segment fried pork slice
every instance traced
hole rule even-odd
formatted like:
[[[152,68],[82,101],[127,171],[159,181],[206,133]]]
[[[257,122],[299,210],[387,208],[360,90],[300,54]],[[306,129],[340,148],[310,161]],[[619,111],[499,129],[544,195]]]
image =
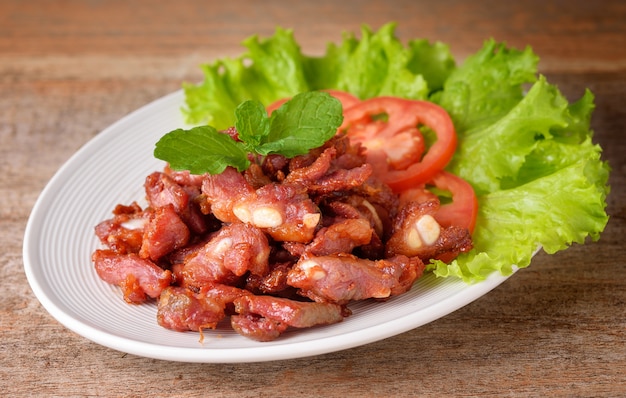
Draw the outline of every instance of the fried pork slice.
[[[330,172],[318,179],[307,185],[308,191],[316,195],[325,195],[342,191],[347,191],[360,186],[373,174],[373,167],[369,164],[363,164],[363,165],[350,169],[337,169]]]
[[[417,257],[395,256],[391,258],[374,261],[360,258],[349,254],[335,254],[324,256],[304,256],[294,266],[288,276],[288,284],[299,289],[301,294],[315,301],[322,302],[332,302],[343,305],[351,301],[373,298],[382,299],[408,291],[416,279],[422,275],[425,266]]]
[[[263,172],[269,179],[273,181],[280,182],[284,180],[285,176],[288,172],[288,166],[291,160],[282,155],[276,154],[270,154],[265,156],[261,164],[261,168]]]
[[[153,261],[157,261],[169,253],[182,248],[188,243],[191,235],[188,227],[179,216],[172,203],[164,206],[156,208],[150,217],[149,221],[144,229],[142,244],[139,254],[142,258],[147,258]]]
[[[344,218],[364,221],[368,222],[373,231],[370,239],[368,243],[356,247],[358,256],[363,258],[374,259],[384,258],[385,251],[383,241],[391,232],[391,221],[387,210],[377,205],[373,205],[363,197],[353,195],[349,195],[337,200],[331,201],[325,204],[324,208],[325,220],[325,225],[330,220],[344,219]]]
[[[249,224],[237,222],[224,226],[210,238],[208,242],[200,249],[194,252],[187,257],[180,273],[183,285],[187,286],[200,287],[208,283],[220,283],[231,284],[236,282],[247,272],[257,275],[266,275],[269,271],[268,261],[270,252],[268,239],[261,230]]]
[[[118,254],[110,250],[97,250],[92,254],[92,259],[97,273],[101,279],[110,284],[118,285],[122,288],[125,300],[130,303],[141,303],[149,298],[157,298],[165,288],[171,284],[172,279],[172,275],[170,271],[161,268],[149,260],[142,258],[135,253],[125,254]]]
[[[279,263],[271,264],[269,273],[265,275],[257,275],[251,274],[246,277],[246,290],[256,293],[263,294],[268,294],[282,296],[291,296],[294,289],[286,283],[288,275],[293,263],[285,262]]]
[[[346,133],[342,133],[336,135],[328,141],[323,146],[311,150],[306,154],[289,159],[289,171],[292,172],[297,169],[307,167],[317,161],[322,155],[326,151],[331,148],[333,150],[330,168],[335,169],[351,169],[363,165],[366,161],[366,149],[359,143],[352,143]]]
[[[101,243],[105,245],[111,250],[119,254],[138,253],[142,245],[143,239],[144,227],[149,218],[150,212],[142,210],[140,206],[134,201],[130,206],[118,205],[114,209],[112,218],[100,222],[95,228],[95,233]]]
[[[283,298],[268,296],[245,295],[234,300],[235,310],[238,314],[231,316],[231,324],[234,330],[246,337],[259,341],[270,341],[275,339],[289,327],[304,328],[320,325],[327,325],[342,321],[346,313],[342,306],[330,303],[304,302]]]
[[[251,224],[264,230],[276,241],[309,242],[313,237],[321,217],[320,211],[308,196],[305,188],[301,184],[279,183],[272,183],[259,188],[253,193],[236,201],[232,207],[232,211],[239,221]]]
[[[230,319],[231,321],[231,326],[236,332],[245,337],[261,342],[266,342],[276,340],[288,327],[288,325],[277,322],[271,319],[265,318],[255,314],[246,314],[242,315],[232,315]]]
[[[255,190],[246,180],[242,174],[232,167],[227,167],[222,173],[213,175],[205,175],[202,185],[202,192],[211,211],[216,218],[223,222],[236,222],[240,219],[233,213],[233,206],[242,199],[254,194]]]
[[[293,183],[303,183],[308,184],[322,178],[327,173],[331,166],[331,163],[337,152],[333,146],[324,150],[320,155],[316,157],[310,165],[301,164],[296,166],[296,161],[292,162],[292,169],[286,177],[284,182]]]
[[[286,183],[297,183],[306,186],[307,192],[314,198],[331,194],[336,195],[340,192],[348,191],[361,186],[372,176],[373,172],[372,166],[364,163],[365,158],[360,147],[351,145],[347,136],[333,138],[322,147],[313,150],[308,154],[299,156],[291,159],[289,165],[289,172],[285,179]]]
[[[367,164],[360,164],[349,169],[336,167],[334,162],[338,150],[334,147],[329,147],[319,154],[311,164],[307,165],[306,161],[311,159],[307,156],[301,158],[292,160],[290,173],[285,177],[285,182],[290,183],[297,183],[305,185],[310,193],[317,195],[334,193],[340,191],[345,191],[360,186],[372,175],[373,171],[371,165]]]
[[[144,185],[146,197],[151,208],[156,208],[172,205],[177,213],[190,229],[193,232],[199,234],[206,232],[207,228],[204,218],[199,206],[194,199],[201,194],[199,187],[192,185],[181,185],[171,176],[163,172],[154,172],[147,176]],[[179,180],[183,181],[183,174],[177,176]]]
[[[373,230],[368,220],[361,218],[356,219],[350,219],[340,220],[327,227],[322,228],[316,235],[313,241],[305,247],[305,253],[320,256],[341,253],[351,253],[354,248],[369,244],[372,238]]]
[[[214,329],[220,321],[233,312],[231,308],[233,301],[240,297],[251,294],[248,291],[231,286],[220,284],[208,284],[199,289],[193,290],[189,288],[178,286],[171,286],[163,290],[159,298],[157,313],[157,320],[160,326],[177,331],[201,331],[208,328]]]
[[[242,222],[250,224],[262,229],[276,241],[288,241],[307,242],[312,239],[321,216],[317,207],[308,197],[305,187],[299,184],[273,182],[262,186],[255,190],[242,174],[231,168],[227,168],[224,172],[218,175],[206,176],[202,189],[213,214],[220,220],[224,222]]]
[[[173,179],[176,183],[184,187],[192,188],[193,186],[195,192],[199,192],[201,188],[202,184],[204,180],[204,175],[198,174],[192,174],[187,170],[172,170],[168,165],[164,167],[163,172]]]
[[[369,178],[362,184],[354,188],[352,191],[357,197],[362,197],[379,211],[384,208],[387,217],[391,218],[395,218],[397,214],[399,203],[399,197],[393,192],[389,186],[373,176]]]
[[[171,286],[163,290],[159,298],[157,313],[157,321],[160,326],[177,331],[200,331],[207,328],[214,329],[221,320],[225,318],[225,304],[222,300],[212,297],[197,293],[185,287]]]
[[[435,220],[434,216],[439,207],[439,199],[432,199],[421,203],[415,202],[408,203],[400,210],[394,227],[394,231],[386,244],[386,256],[403,255],[411,257],[418,256],[423,262],[444,255],[448,258],[455,258],[459,253],[470,251],[473,245],[469,230],[455,226],[443,227]]]

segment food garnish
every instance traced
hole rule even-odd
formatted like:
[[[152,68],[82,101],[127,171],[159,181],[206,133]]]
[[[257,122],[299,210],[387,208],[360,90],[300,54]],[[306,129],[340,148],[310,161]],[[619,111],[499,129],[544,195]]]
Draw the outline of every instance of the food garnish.
[[[458,141],[455,153],[446,170],[468,182],[476,192],[479,206],[473,238],[475,249],[448,263],[434,261],[427,266],[439,277],[458,277],[469,283],[482,280],[495,271],[508,275],[517,267],[526,267],[539,247],[550,254],[566,249],[574,243],[583,244],[587,239],[598,240],[609,218],[605,210],[610,166],[601,158],[602,148],[594,142],[590,123],[594,107],[594,95],[587,89],[579,100],[571,103],[537,69],[539,58],[529,46],[520,51],[494,39],[487,39],[481,48],[458,65],[447,44],[414,38],[404,44],[395,34],[396,23],[388,23],[375,32],[364,25],[360,39],[348,32],[340,43],[330,43],[322,56],[310,56],[302,53],[291,30],[278,28],[273,36],[262,39],[254,35],[243,42],[247,50],[238,59],[223,58],[202,66],[205,78],[200,84],[184,84],[186,100],[183,112],[189,123],[207,123],[223,129],[233,124],[232,109],[244,99],[256,99],[266,104],[307,91],[328,89],[345,91],[361,100],[388,95],[407,99],[428,100],[447,110],[455,126]]]
[[[185,85],[185,116],[188,124],[200,126],[172,131],[156,144],[154,155],[168,164],[146,178],[147,206],[117,205],[113,217],[96,226],[96,233],[106,248],[94,251],[93,260],[101,279],[121,287],[128,303],[158,299],[158,324],[171,329],[200,331],[216,327],[226,318],[239,334],[261,341],[277,339],[285,330],[338,322],[350,315],[349,302],[367,299],[383,300],[406,292],[425,271],[474,283],[497,271],[507,276],[517,267],[526,267],[539,247],[551,254],[577,243],[598,239],[609,218],[605,212],[609,169],[589,128],[594,98],[589,90],[572,104],[537,71],[538,58],[529,47],[519,52],[491,39],[458,67],[447,46],[418,39],[402,44],[395,34],[395,24],[386,24],[377,33],[364,26],[360,40],[348,34],[339,45],[330,44],[324,56],[304,56],[290,31],[278,28],[274,36],[261,41],[256,35],[243,42],[248,51],[239,58],[218,60],[203,66],[204,82]]]
[[[219,174],[229,165],[241,172],[250,166],[249,155],[262,155],[277,154],[289,157],[306,154],[311,149],[319,147],[334,136],[343,118],[341,104],[338,100],[326,93],[320,92],[307,92],[298,94],[269,116],[263,104],[257,101],[249,100],[242,103],[235,109],[235,119],[234,126],[238,135],[234,141],[231,136],[219,132],[213,127],[207,125],[195,127],[189,130],[178,129],[163,136],[156,144],[154,153],[155,157],[167,161],[172,168],[178,170],[187,170],[194,174]]]

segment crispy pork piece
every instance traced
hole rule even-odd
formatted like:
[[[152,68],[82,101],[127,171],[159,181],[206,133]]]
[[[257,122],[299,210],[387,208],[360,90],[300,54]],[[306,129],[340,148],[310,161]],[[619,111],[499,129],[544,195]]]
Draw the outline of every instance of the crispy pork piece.
[[[139,254],[141,257],[149,259],[156,262],[166,255],[175,250],[183,248],[189,242],[191,234],[188,227],[179,216],[172,203],[164,206],[156,208],[150,217],[149,221],[144,229],[142,245]]]
[[[272,341],[278,338],[283,332],[287,330],[288,325],[280,323],[268,318],[265,318],[255,314],[244,314],[242,315],[232,315],[230,319],[231,321],[231,327],[239,334],[250,339],[262,342]]]
[[[99,238],[100,242],[115,252],[121,254],[138,253],[142,245],[144,227],[148,220],[150,215],[150,211],[143,211],[137,203],[133,202],[130,206],[118,205],[114,209],[112,218],[100,222],[95,228],[95,234]]]
[[[186,287],[171,286],[163,290],[159,298],[157,312],[157,321],[160,326],[177,331],[201,331],[208,328],[214,329],[220,321],[226,317],[225,310],[225,303],[219,299],[194,292]]]
[[[470,233],[467,229],[452,226],[444,228],[433,218],[439,206],[439,199],[431,199],[424,202],[409,202],[401,209],[396,220],[393,233],[386,244],[386,256],[403,255],[411,257],[418,257],[425,262],[432,258],[445,255],[453,258],[461,252],[470,251],[473,245]]]
[[[154,209],[168,205],[172,205],[177,213],[192,232],[200,234],[206,232],[207,228],[204,218],[199,206],[194,199],[201,193],[197,186],[189,185],[184,186],[179,184],[176,180],[169,175],[163,172],[154,172],[146,177],[144,184],[147,199],[150,206]],[[183,175],[177,175],[180,181]]]
[[[366,245],[370,243],[374,232],[368,220],[361,218],[355,219],[347,219],[341,220],[321,229],[316,235],[312,242],[305,247],[304,254],[310,254],[316,256],[322,256],[331,254],[346,253],[351,253],[354,248]]]
[[[270,252],[268,239],[261,230],[249,224],[237,222],[225,226],[212,236],[208,242],[203,247],[187,257],[180,273],[183,285],[201,288],[204,284],[219,283],[231,284],[236,282],[247,272],[258,275],[266,275],[269,271],[268,259]]]
[[[343,138],[332,139],[324,146],[312,151],[308,154],[291,159],[289,174],[285,177],[285,182],[305,185],[309,194],[313,196],[335,194],[341,191],[348,191],[361,185],[370,178],[373,173],[371,165],[364,163],[364,157],[360,156],[358,148],[350,148],[347,139]]]
[[[210,209],[214,216],[221,221],[229,223],[240,221],[233,211],[233,206],[242,199],[254,194],[255,190],[246,180],[242,174],[232,167],[228,167],[220,174],[205,176],[202,185],[202,192],[206,201],[210,207]]]
[[[157,313],[157,320],[160,325],[169,329],[180,331],[201,331],[208,328],[214,329],[225,317],[235,312],[233,303],[237,298],[252,294],[246,290],[222,284],[208,283],[200,289],[194,289],[178,286],[171,286],[163,290],[159,298]]]
[[[243,175],[248,184],[256,190],[257,189],[272,182],[273,182],[264,172],[261,166],[256,163],[252,163],[243,173]]]
[[[304,164],[300,164],[300,167],[296,167],[292,164],[293,168],[285,178],[285,182],[292,183],[301,183],[307,185],[323,177],[327,173],[331,166],[331,162],[336,154],[336,149],[333,147],[329,147],[322,152],[319,156],[314,159],[312,163],[308,165]]]
[[[319,210],[308,196],[304,187],[299,184],[279,183],[270,183],[258,189],[253,193],[234,202],[231,210],[239,220],[265,230],[275,241],[309,242],[313,237],[321,217]]]
[[[335,136],[325,144],[335,148],[337,152],[336,156],[333,162],[333,167],[340,169],[351,169],[363,165],[366,161],[366,148],[360,143],[352,143],[347,134],[343,133]]]
[[[309,198],[304,187],[299,184],[279,183],[269,183],[255,190],[241,173],[232,168],[227,168],[222,174],[207,176],[203,184],[203,191],[214,215],[223,222],[241,222],[248,223],[264,230],[275,240],[282,241],[290,241],[307,242],[312,239],[320,218],[319,209]]]
[[[287,280],[288,274],[293,264],[288,262],[280,262],[282,263],[271,264],[269,273],[265,275],[258,275],[250,274],[246,279],[246,290],[258,294],[268,294],[280,296],[292,296],[295,291],[292,287],[287,284]]]
[[[192,174],[187,170],[182,170],[178,171],[172,170],[167,164],[162,171],[171,178],[178,184],[184,187],[194,187],[196,188],[195,192],[199,192],[201,188],[202,184],[204,180],[204,175],[200,174]]]
[[[261,167],[264,174],[273,181],[278,182],[282,182],[288,172],[288,168],[290,161],[289,159],[282,155],[276,154],[270,154],[265,157],[262,162]]]
[[[359,143],[353,144],[345,133],[334,136],[321,147],[310,150],[309,153],[288,159],[290,173],[297,169],[310,166],[326,151],[331,147],[334,152],[332,155],[331,169],[351,169],[363,165],[366,160],[366,149]]]
[[[404,256],[397,256],[387,259],[373,261],[342,253],[324,256],[303,256],[288,274],[288,284],[299,289],[302,295],[319,302],[333,302],[339,304],[345,304],[351,301],[373,298],[382,299],[408,291],[416,279],[423,273],[424,265],[418,258],[411,258]]]
[[[245,295],[234,300],[235,310],[238,314],[231,316],[231,325],[239,333],[249,338],[259,341],[270,341],[275,339],[289,327],[304,328],[320,325],[326,325],[341,322],[346,314],[342,306],[330,303],[305,302],[270,296]]]
[[[377,208],[386,210],[389,218],[394,218],[396,217],[399,205],[399,200],[398,195],[393,192],[390,187],[378,179],[372,176],[365,181],[362,185],[355,187],[352,191],[355,196],[364,198],[368,202]]]
[[[142,258],[135,253],[125,254],[118,254],[110,250],[97,250],[92,254],[92,259],[97,273],[101,279],[108,283],[120,286],[124,293],[124,299],[130,303],[141,303],[149,298],[157,298],[165,288],[171,284],[172,276],[171,272],[161,268],[149,260]]]
[[[367,220],[380,240],[384,240],[390,236],[392,227],[392,221],[389,216],[389,210],[381,206],[370,203],[366,198],[356,195],[347,195],[326,203],[322,207],[325,220],[332,220],[331,216],[337,219],[362,219]]]
[[[327,173],[323,176],[307,185],[308,191],[313,195],[326,195],[342,191],[348,191],[361,185],[373,174],[373,167],[369,164],[365,164],[351,169],[337,169]]]

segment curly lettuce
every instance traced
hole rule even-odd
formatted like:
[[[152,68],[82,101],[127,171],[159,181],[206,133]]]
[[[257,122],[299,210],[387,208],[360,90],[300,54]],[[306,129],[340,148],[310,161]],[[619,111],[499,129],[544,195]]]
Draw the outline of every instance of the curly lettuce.
[[[183,84],[186,101],[182,111],[189,124],[209,124],[219,128],[232,127],[234,110],[240,102],[253,99],[267,105],[278,99],[313,90],[336,89],[347,91],[362,99],[384,95],[430,100],[444,107],[453,118],[459,139],[458,150],[447,169],[467,180],[478,194],[479,214],[473,237],[474,249],[448,264],[438,261],[429,264],[429,269],[439,277],[458,277],[469,283],[482,280],[494,271],[509,275],[515,267],[527,267],[539,247],[548,253],[555,253],[575,243],[582,244],[588,239],[598,240],[608,221],[606,198],[610,189],[608,185],[609,166],[601,157],[602,149],[594,143],[590,122],[594,106],[593,94],[587,90],[577,102],[571,103],[537,69],[539,59],[530,47],[518,51],[492,39],[484,42],[482,47],[458,66],[447,44],[417,39],[402,43],[395,34],[396,24],[390,23],[375,31],[366,26],[361,29],[360,38],[347,33],[339,44],[330,43],[322,57],[304,55],[290,30],[278,28],[273,36],[262,39],[254,35],[243,42],[246,50],[239,58],[218,60],[202,66],[204,80],[197,84]]]

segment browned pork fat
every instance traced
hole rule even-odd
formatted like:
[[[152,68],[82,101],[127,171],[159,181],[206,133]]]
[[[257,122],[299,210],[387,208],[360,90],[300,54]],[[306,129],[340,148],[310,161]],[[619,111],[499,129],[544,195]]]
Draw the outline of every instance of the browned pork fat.
[[[307,154],[298,156],[288,160],[288,165],[289,173],[301,168],[307,167],[315,162],[318,158],[323,157],[323,153],[330,149],[334,152],[329,152],[331,163],[329,169],[351,169],[363,165],[366,161],[365,148],[361,145],[351,143],[348,136],[342,133],[335,136],[328,141],[321,147],[310,150]]]
[[[306,161],[311,161],[311,157],[307,155],[293,159],[290,166],[290,173],[285,177],[285,182],[305,185],[310,195],[320,195],[333,193],[350,190],[361,185],[372,175],[373,170],[370,164],[359,164],[349,168],[338,168],[335,164],[335,159],[337,155],[337,149],[334,147],[328,147],[317,157],[313,160],[311,164],[307,164]]]
[[[326,325],[341,322],[346,314],[344,309],[339,305],[328,303],[302,302],[279,297],[247,295],[237,298],[234,302],[237,315],[231,316],[231,325],[239,333],[245,336],[258,341],[270,341],[275,339],[289,327],[302,328],[311,327],[317,325]]]
[[[325,256],[303,256],[292,269],[288,276],[288,284],[299,289],[301,294],[315,301],[345,304],[351,301],[373,298],[382,299],[408,291],[415,280],[423,273],[424,265],[418,258],[409,258],[405,256],[397,256],[387,259],[373,261],[359,258],[353,255],[343,253]]]
[[[165,270],[148,260],[140,257],[134,253],[121,255],[110,250],[97,250],[92,254],[92,259],[97,273],[101,279],[108,283],[120,286],[124,293],[124,298],[127,302],[134,303],[139,303],[144,301],[149,297],[154,298],[158,297],[165,288],[171,284],[172,280],[172,275],[169,270]]]
[[[323,177],[327,173],[331,166],[331,163],[337,151],[333,146],[324,150],[319,156],[315,158],[311,164],[301,164],[296,167],[295,162],[292,162],[292,169],[287,176],[284,181],[288,183],[311,183]]]

